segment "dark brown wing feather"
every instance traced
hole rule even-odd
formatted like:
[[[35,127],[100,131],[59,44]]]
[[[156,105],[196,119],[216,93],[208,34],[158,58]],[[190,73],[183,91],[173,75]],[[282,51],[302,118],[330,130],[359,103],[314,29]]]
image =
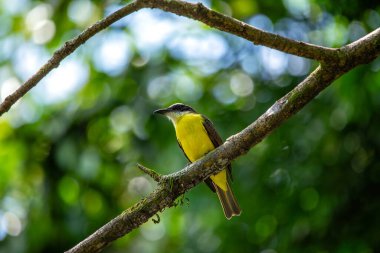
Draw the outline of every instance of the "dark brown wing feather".
[[[204,118],[203,125],[209,136],[215,148],[223,144],[223,141],[217,132],[211,121],[206,117],[203,115],[202,114],[203,120]],[[228,175],[228,179],[231,180],[232,180],[232,174],[231,165],[229,164],[227,168]]]
[[[203,120],[204,118],[203,125],[207,132],[210,138],[210,139],[214,145],[214,147],[217,147],[223,144],[223,141],[219,135],[216,131],[215,128],[212,123],[208,118],[203,115],[202,114]]]

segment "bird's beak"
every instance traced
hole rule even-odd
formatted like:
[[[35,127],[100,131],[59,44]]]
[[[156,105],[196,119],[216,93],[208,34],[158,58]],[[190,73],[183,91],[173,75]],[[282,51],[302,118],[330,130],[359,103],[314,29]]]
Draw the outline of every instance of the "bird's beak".
[[[165,109],[159,109],[157,110],[156,110],[152,113],[156,114],[159,114],[166,115],[166,113],[167,113],[171,110]]]

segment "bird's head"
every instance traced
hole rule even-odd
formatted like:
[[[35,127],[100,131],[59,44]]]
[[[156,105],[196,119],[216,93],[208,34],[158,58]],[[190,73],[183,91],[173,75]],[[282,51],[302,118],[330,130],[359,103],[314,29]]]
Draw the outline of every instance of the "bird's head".
[[[192,113],[196,113],[196,111],[194,109],[189,106],[185,105],[181,103],[176,103],[164,109],[159,109],[155,111],[154,110],[154,114],[161,114],[165,116],[174,122],[179,118],[186,114]]]

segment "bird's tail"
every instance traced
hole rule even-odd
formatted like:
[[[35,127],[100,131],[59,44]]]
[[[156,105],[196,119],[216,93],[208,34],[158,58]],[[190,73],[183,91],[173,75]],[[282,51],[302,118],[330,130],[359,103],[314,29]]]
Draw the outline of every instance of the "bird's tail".
[[[241,212],[241,210],[233,193],[230,187],[228,181],[227,184],[227,191],[225,191],[219,187],[214,183],[213,182],[217,194],[221,204],[222,205],[225,216],[227,219],[231,219],[232,216],[239,216]]]

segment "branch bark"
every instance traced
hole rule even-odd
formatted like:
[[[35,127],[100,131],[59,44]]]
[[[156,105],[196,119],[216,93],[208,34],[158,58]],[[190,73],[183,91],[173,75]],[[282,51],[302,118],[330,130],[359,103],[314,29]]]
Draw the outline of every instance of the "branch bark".
[[[303,81],[287,94],[276,102],[261,116],[257,120],[240,132],[232,136],[222,145],[199,160],[189,165],[180,171],[169,175],[160,177],[158,188],[153,192],[136,204],[112,220],[73,248],[67,251],[67,253],[91,252],[99,252],[111,242],[143,224],[150,218],[157,213],[165,209],[174,205],[176,198],[180,196],[198,184],[211,175],[220,171],[230,162],[247,152],[287,119],[299,111],[308,103],[335,80],[358,65],[365,63],[374,59],[380,54],[380,28],[359,40],[340,49],[341,53],[345,59],[322,64]],[[371,52],[363,56],[363,51]]]
[[[341,56],[337,49],[329,48],[294,40],[275,34],[261,30],[250,25],[212,10],[204,6],[200,3],[194,4],[178,0],[136,0],[108,16],[85,30],[75,38],[66,42],[62,47],[58,49],[48,61],[30,78],[25,82],[13,93],[5,98],[5,99],[0,105],[0,116],[7,112],[17,101],[42,80],[46,75],[60,64],[62,60],[68,56],[80,46],[96,34],[122,18],[143,8],[156,8],[203,22],[211,27],[233,34],[248,40],[258,45],[262,45],[288,53],[316,60],[322,62],[336,61]]]

